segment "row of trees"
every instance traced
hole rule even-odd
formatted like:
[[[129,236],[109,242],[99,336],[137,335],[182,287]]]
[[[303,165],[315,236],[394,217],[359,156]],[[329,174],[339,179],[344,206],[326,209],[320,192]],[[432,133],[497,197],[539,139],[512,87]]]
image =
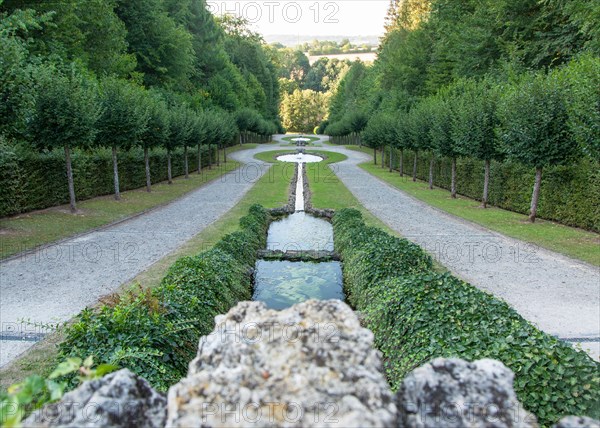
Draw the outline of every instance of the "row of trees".
[[[432,188],[435,162],[442,157],[452,159],[451,194],[456,196],[456,158],[463,157],[480,159],[484,163],[482,206],[487,205],[491,161],[514,161],[536,168],[535,181],[531,200],[530,219],[535,220],[543,168],[572,163],[583,157],[600,160],[600,46],[597,41],[599,3],[579,0],[568,2],[537,2],[526,0],[472,2],[441,0],[392,1],[387,20],[387,32],[380,47],[378,59],[372,67],[354,63],[332,96],[328,122],[321,124],[321,130],[343,143],[365,143],[374,148],[395,147],[402,158],[406,150],[414,153],[413,179],[415,179],[418,154],[425,152],[431,156],[429,183]],[[404,162],[399,162],[402,175]]]
[[[184,150],[185,177],[189,179],[188,150],[196,147],[199,153],[197,171],[201,174],[201,146],[210,144],[223,147],[235,144],[238,131],[234,117],[227,112],[216,110],[197,111],[184,103],[171,104],[157,91],[147,90],[140,86],[126,81],[110,77],[98,81],[73,68],[70,73],[55,72],[42,75],[36,83],[39,88],[31,115],[28,120],[28,130],[34,141],[43,148],[49,149],[60,148],[64,150],[69,188],[71,211],[76,212],[76,202],[71,163],[71,152],[74,148],[87,149],[95,147],[106,147],[112,149],[115,199],[120,200],[118,158],[118,153],[136,146],[144,149],[147,191],[151,191],[151,181],[149,159],[149,150],[154,147],[164,147],[167,151],[168,183],[172,184],[171,161],[171,152],[181,146]]]
[[[362,132],[362,142],[375,150],[384,147],[393,147],[400,152],[400,174],[403,175],[403,156],[405,151],[412,151],[414,158],[412,177],[416,182],[417,157],[421,151],[432,154],[429,173],[429,187],[433,189],[433,172],[436,159],[450,158],[452,162],[451,183],[451,195],[456,198],[456,161],[458,157],[472,157],[482,160],[485,166],[482,200],[482,208],[487,206],[491,161],[514,160],[536,169],[529,219],[533,222],[536,217],[543,168],[567,164],[579,157],[588,155],[600,160],[600,59],[588,55],[550,73],[534,73],[519,75],[514,82],[500,82],[489,79],[480,80],[470,79],[459,80],[435,95],[422,98],[409,109],[391,113],[382,113],[371,118]],[[352,121],[343,120],[327,127],[328,132],[336,133],[338,126],[345,126],[346,136],[356,131],[363,122],[353,127]],[[360,115],[346,115],[345,119],[351,119]]]
[[[216,19],[208,11],[204,0],[134,0],[123,2],[112,0],[67,0],[59,2],[0,0],[0,138],[30,151],[64,149],[72,211],[76,209],[72,171],[70,158],[72,149],[85,150],[92,155],[95,147],[111,147],[114,167],[115,198],[120,199],[118,153],[135,146],[144,148],[148,191],[151,185],[148,151],[155,147],[164,147],[167,151],[169,184],[172,180],[170,153],[180,147],[185,151],[185,176],[189,176],[187,151],[197,146],[199,156],[204,145],[222,147],[251,140],[264,140],[267,135],[283,131],[278,119],[279,91],[276,68],[262,39],[248,29],[244,20],[228,17]]]

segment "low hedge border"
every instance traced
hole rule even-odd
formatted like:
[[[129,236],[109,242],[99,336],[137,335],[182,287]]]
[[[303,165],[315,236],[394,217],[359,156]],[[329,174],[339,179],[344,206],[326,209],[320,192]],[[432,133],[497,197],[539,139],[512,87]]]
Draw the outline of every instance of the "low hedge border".
[[[85,358],[93,355],[94,360],[129,368],[133,372],[145,378],[157,389],[164,391],[185,376],[189,363],[196,354],[199,337],[209,334],[214,329],[214,316],[225,313],[239,301],[250,300],[252,293],[252,271],[258,250],[266,247],[266,235],[270,217],[267,211],[259,205],[253,205],[246,216],[240,219],[240,230],[225,236],[211,249],[195,256],[179,258],[169,269],[159,286],[153,290],[132,291],[122,296],[111,297],[97,310],[85,309],[70,326],[65,328],[65,340],[60,344],[59,360],[69,357]]]
[[[469,360],[492,358],[501,361],[515,373],[515,391],[526,408],[535,414],[542,425],[550,425],[567,415],[587,415],[598,418],[600,410],[600,366],[585,354],[541,331],[524,319],[506,303],[447,273],[440,274],[433,271],[431,258],[418,246],[404,239],[393,237],[378,229],[366,226],[359,211],[352,209],[342,209],[333,216],[335,247],[344,260],[344,278],[346,293],[351,304],[363,313],[366,324],[373,331],[376,344],[383,354],[386,374],[393,389],[398,389],[404,377],[415,368],[437,357],[457,357]]]

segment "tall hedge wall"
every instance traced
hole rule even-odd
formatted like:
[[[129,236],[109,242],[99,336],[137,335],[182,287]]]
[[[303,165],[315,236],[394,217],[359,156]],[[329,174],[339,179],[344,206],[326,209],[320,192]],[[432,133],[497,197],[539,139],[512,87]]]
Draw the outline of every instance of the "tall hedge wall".
[[[600,232],[600,163],[585,157],[576,164],[568,166],[550,167],[544,169],[538,211],[538,217],[589,230]],[[535,174],[534,169],[515,162],[491,162],[489,197],[488,201],[491,205],[528,215]],[[457,190],[459,194],[478,200],[482,198],[484,168],[483,161],[469,158],[462,158],[457,160]],[[434,177],[434,185],[446,189],[450,189],[451,159],[441,158],[435,162]],[[422,180],[428,180],[431,154],[420,152],[418,159],[417,177]],[[413,151],[404,151],[404,171],[410,178],[413,168]],[[399,151],[393,150],[393,168],[399,170]],[[385,148],[386,168],[389,164],[389,148]]]
[[[61,149],[42,153],[35,152],[15,146],[0,144],[0,186],[2,197],[0,201],[0,217],[6,216],[68,203],[69,201],[64,153]],[[93,151],[73,150],[72,161],[76,195],[79,201],[99,196],[114,193],[111,149],[98,149]],[[123,151],[118,154],[120,184],[121,190],[129,190],[145,186],[145,168],[142,148],[134,148],[128,151]],[[150,163],[152,182],[156,183],[167,179],[167,153],[165,149],[157,148],[150,151]],[[172,153],[173,176],[184,175],[183,149],[178,149]],[[197,170],[197,149],[190,149],[188,156],[190,170]],[[208,146],[202,146],[202,166],[208,166]],[[211,146],[213,160],[216,158],[215,146]]]

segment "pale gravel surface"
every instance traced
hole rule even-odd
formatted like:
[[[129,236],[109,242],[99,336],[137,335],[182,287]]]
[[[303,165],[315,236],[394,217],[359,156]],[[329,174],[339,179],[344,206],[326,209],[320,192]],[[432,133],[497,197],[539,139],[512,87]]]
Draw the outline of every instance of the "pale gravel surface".
[[[328,146],[323,149],[348,155],[348,160],[334,165],[336,174],[365,207],[400,234],[422,245],[455,274],[505,300],[526,318],[547,332],[563,338],[586,338],[597,339],[600,335],[600,269],[546,250],[532,248],[524,242],[503,236],[436,210],[377,179],[360,168],[358,164],[368,159],[366,155],[337,146]],[[152,264],[174,250],[232,208],[251,187],[259,176],[267,171],[268,166],[252,158],[257,152],[277,149],[273,144],[231,154],[232,158],[247,163],[243,170],[228,174],[225,179],[218,179],[167,206],[109,228],[69,240],[17,259],[0,262],[0,320],[3,332],[27,328],[18,323],[22,319],[48,323],[67,320],[84,308],[97,302],[98,298],[112,292]],[[0,367],[26,350],[33,342],[0,341]],[[598,355],[598,341],[585,343],[596,348],[592,353]]]
[[[24,319],[36,323],[53,323],[66,321],[87,306],[95,304],[100,297],[113,292],[157,261],[179,247],[231,209],[269,168],[269,164],[250,159],[252,163],[211,182],[166,206],[108,228],[63,241],[57,244],[18,258],[0,262],[0,320],[3,334],[30,332],[45,332],[43,328],[21,323]],[[4,365],[29,348],[34,342],[0,340],[0,366]],[[231,158],[238,158],[233,152]]]

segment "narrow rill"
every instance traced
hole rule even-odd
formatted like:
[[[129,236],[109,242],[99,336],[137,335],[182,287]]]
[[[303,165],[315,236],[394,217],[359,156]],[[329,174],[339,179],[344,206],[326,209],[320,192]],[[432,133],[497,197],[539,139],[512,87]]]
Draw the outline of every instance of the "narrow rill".
[[[281,310],[308,299],[344,299],[341,264],[337,261],[317,262],[312,261],[266,260],[262,259],[257,261],[255,268],[255,285],[253,299],[265,302],[269,308]],[[333,251],[333,228],[329,222],[315,217],[305,212],[304,186],[304,172],[305,162],[319,162],[324,159],[313,155],[298,154],[277,157],[280,161],[297,163],[297,178],[296,182],[295,211],[292,215],[272,223],[269,228],[267,242],[267,253],[276,254],[284,258],[293,254],[294,258],[300,259],[309,254]]]

